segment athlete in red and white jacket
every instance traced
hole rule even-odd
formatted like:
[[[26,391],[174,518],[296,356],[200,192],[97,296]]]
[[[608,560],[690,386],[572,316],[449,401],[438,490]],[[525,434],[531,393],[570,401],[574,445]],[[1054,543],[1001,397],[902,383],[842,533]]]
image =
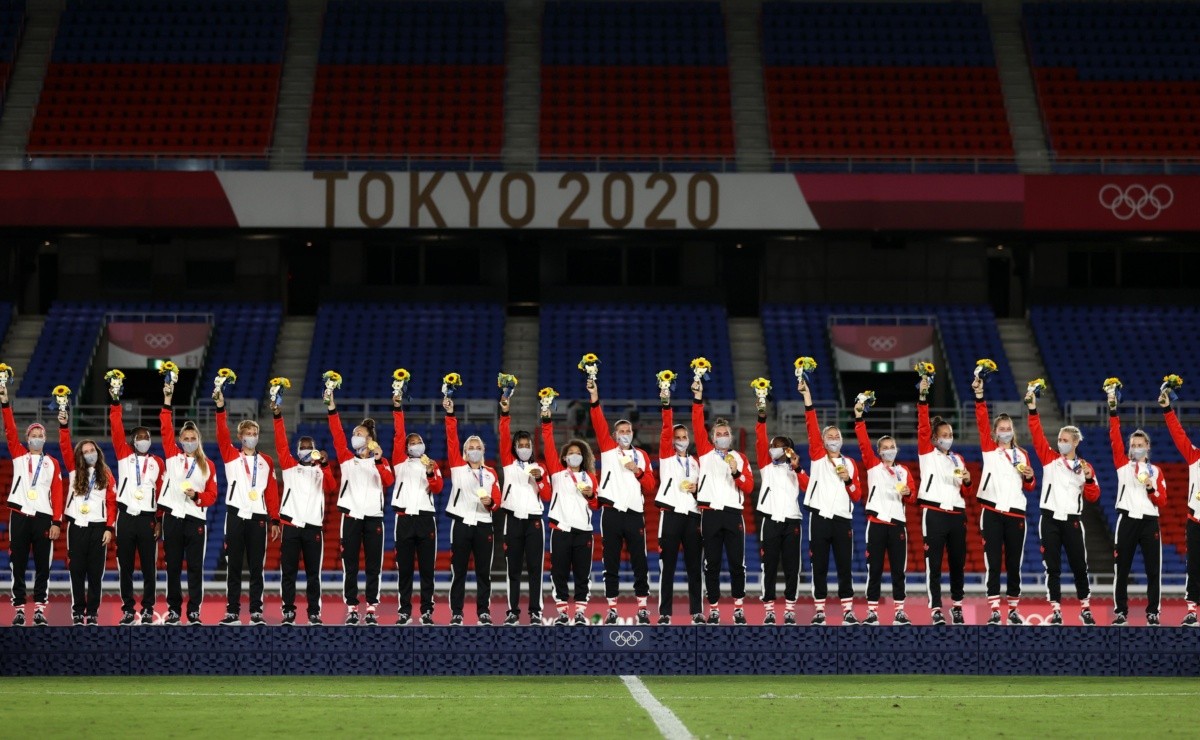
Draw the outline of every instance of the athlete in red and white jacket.
[[[543,495],[549,490],[549,478],[534,459],[534,438],[529,432],[520,430],[514,435],[511,429],[510,398],[501,398],[499,402],[500,413],[498,446],[504,483],[501,504],[503,548],[506,561],[508,607],[504,624],[511,626],[519,624],[522,568],[526,570],[529,593],[529,624],[540,624],[544,599],[543,586],[543,571],[545,555],[545,537],[542,520],[544,510]]]
[[[114,537],[117,506],[116,480],[106,463],[102,452],[93,440],[86,439],[73,446],[69,426],[69,419],[66,410],[58,414],[60,447],[64,458],[64,467],[68,475],[68,487],[63,515],[67,521],[67,550],[72,592],[73,625],[97,625],[108,546]]]
[[[27,565],[32,552],[35,566],[34,591],[35,612],[32,621],[36,627],[48,624],[44,612],[48,597],[48,584],[54,541],[59,538],[63,522],[64,494],[59,463],[44,453],[46,431],[42,424],[33,422],[26,429],[27,449],[20,439],[10,405],[9,388],[0,388],[0,402],[9,452],[12,459],[14,477],[7,501],[10,512],[8,530],[12,579],[11,596],[14,609],[13,626],[25,626],[26,582]]]
[[[1187,464],[1189,477],[1187,498],[1188,512],[1186,527],[1187,563],[1186,593],[1187,613],[1181,626],[1197,626],[1197,604],[1200,600],[1200,452],[1190,440],[1170,404],[1170,399],[1164,391],[1157,400],[1163,409],[1164,419],[1173,441]]]
[[[253,626],[265,624],[262,614],[264,581],[263,577],[269,528],[270,540],[278,540],[281,534],[279,515],[280,498],[272,458],[258,451],[259,424],[252,420],[243,420],[238,425],[238,434],[241,444],[240,451],[233,446],[229,433],[223,393],[215,393],[217,438],[218,447],[224,462],[227,485],[225,500],[226,506],[224,541],[227,566],[227,609],[221,625],[240,624],[241,586],[243,557],[249,565],[249,600],[250,622]]]
[[[1167,487],[1161,468],[1150,463],[1150,437],[1140,428],[1129,435],[1127,454],[1121,431],[1116,397],[1109,396],[1110,417],[1109,432],[1117,478],[1118,493],[1116,503],[1118,518],[1115,535],[1116,575],[1114,585],[1115,611],[1113,625],[1128,624],[1128,582],[1136,550],[1141,549],[1147,580],[1147,625],[1158,626],[1161,588],[1161,542],[1159,512],[1166,499]]]
[[[674,582],[679,553],[682,548],[688,588],[689,610],[693,624],[705,624],[702,608],[702,550],[701,517],[695,497],[700,475],[698,459],[689,455],[690,435],[686,425],[674,423],[669,389],[660,392],[662,424],[660,442],[659,471],[659,486],[654,503],[660,508],[658,536],[660,573],[659,586],[659,624],[670,624],[673,607]]]
[[[545,467],[549,478],[549,485],[542,490],[543,499],[549,502],[549,510],[551,574],[557,613],[555,626],[564,626],[570,623],[568,609],[573,595],[575,609],[574,624],[583,626],[587,623],[586,610],[590,595],[590,579],[593,554],[593,529],[592,514],[598,507],[598,481],[595,473],[594,458],[590,445],[579,439],[570,439],[560,448],[556,447],[550,409],[542,408],[541,423]],[[568,589],[568,576],[573,577],[573,594]]]
[[[395,514],[394,538],[399,592],[398,625],[411,623],[414,562],[415,555],[420,581],[420,619],[422,624],[433,624],[435,573],[437,553],[437,534],[436,511],[433,496],[443,492],[444,480],[438,464],[426,455],[426,446],[420,434],[407,432],[401,396],[393,395],[394,434],[392,460],[395,483],[392,504]]]
[[[324,552],[325,495],[335,493],[337,486],[327,457],[315,447],[315,440],[308,435],[299,438],[295,457],[291,452],[281,408],[274,403],[270,406],[273,414],[274,437],[283,490],[278,515],[283,525],[280,553],[282,624],[296,624],[295,598],[297,577],[301,556],[303,556],[306,581],[306,605],[309,624],[320,625],[321,574]]]
[[[160,530],[157,508],[157,495],[162,484],[165,467],[163,459],[150,453],[151,435],[149,428],[140,425],[132,430],[133,446],[129,445],[124,427],[123,410],[119,400],[114,398],[110,400],[109,419],[116,461],[114,469],[118,482],[116,533],[116,551],[123,616],[120,625],[132,625],[136,622],[133,583],[135,558],[139,559],[142,577],[141,624],[153,624],[156,589],[157,540]]]
[[[778,569],[782,562],[784,574],[785,624],[796,624],[795,607],[797,601],[801,568],[802,532],[801,492],[808,488],[809,476],[802,468],[801,458],[796,452],[791,438],[782,435],[769,437],[766,423],[766,398],[759,402],[755,433],[757,462],[761,479],[756,508],[761,515],[758,531],[761,568],[760,582],[765,624],[776,624],[775,606]]]

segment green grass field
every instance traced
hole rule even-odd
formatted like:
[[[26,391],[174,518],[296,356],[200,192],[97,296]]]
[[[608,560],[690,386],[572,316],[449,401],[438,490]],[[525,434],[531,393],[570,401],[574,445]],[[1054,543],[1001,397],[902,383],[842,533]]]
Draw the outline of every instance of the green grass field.
[[[620,678],[540,678],[178,677],[130,678],[0,678],[0,728],[11,738],[24,729],[45,737],[229,737],[346,735],[388,737],[435,733],[444,737],[659,737],[660,731]],[[1195,707],[1200,696],[1200,682],[1195,679],[924,677],[643,677],[644,686],[696,737],[922,737],[935,734],[1003,736],[1196,736]]]

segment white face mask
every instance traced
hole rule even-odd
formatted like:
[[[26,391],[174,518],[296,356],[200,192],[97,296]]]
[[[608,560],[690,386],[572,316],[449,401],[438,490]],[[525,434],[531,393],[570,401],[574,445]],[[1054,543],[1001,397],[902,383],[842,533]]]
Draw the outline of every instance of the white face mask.
[[[421,443],[416,443],[408,446],[408,455],[411,457],[418,458],[425,454],[426,448],[425,444]]]
[[[97,453],[91,452],[93,453],[84,453],[84,459],[85,463],[90,466],[94,466],[98,461],[99,457]]]
[[[584,457],[580,454],[576,453],[566,455],[565,461],[568,466],[574,468],[581,466]]]
[[[1004,444],[1009,444],[1013,440],[1014,436],[1014,432],[1010,431],[1005,432],[998,432],[997,437],[998,441]]]
[[[1135,460],[1142,460],[1146,458],[1148,454],[1148,448],[1130,448],[1130,457]]]
[[[953,438],[943,438],[939,437],[936,441],[937,446],[940,450],[945,451],[949,451],[953,445]]]
[[[769,450],[769,454],[772,461],[778,461],[784,458],[784,449],[777,447],[770,447]]]
[[[519,460],[523,462],[526,462],[530,460],[532,456],[532,448],[528,447],[518,447],[516,450],[516,455]]]
[[[298,456],[297,458],[299,462],[304,463],[311,462],[314,452],[313,448],[307,448],[305,449],[298,449]]]
[[[134,441],[134,448],[138,454],[145,454],[149,451],[151,444],[150,439],[140,439]]]
[[[31,451],[36,452],[40,452],[43,448],[45,441],[43,438],[32,438],[28,440],[28,447]]]
[[[889,464],[894,462],[898,453],[898,448],[893,448],[881,451],[880,456],[883,461]]]
[[[619,445],[623,446],[629,446],[632,441],[632,435],[628,434],[618,434],[615,438]]]
[[[714,437],[714,446],[720,450],[729,450],[732,445],[732,437],[729,436]]]
[[[484,455],[483,450],[477,449],[466,450],[465,455],[467,462],[474,464],[482,463]]]
[[[354,435],[351,439],[351,446],[356,451],[362,450],[367,444],[367,437],[362,435]]]
[[[186,453],[190,455],[196,452],[199,447],[199,443],[195,441],[181,441],[180,445],[184,451]]]
[[[827,451],[835,454],[839,453],[842,446],[842,441],[837,439],[825,440],[825,447]]]
[[[689,441],[679,440],[674,441],[674,448],[679,454],[683,454],[687,452],[689,445]]]
[[[1074,447],[1073,443],[1067,442],[1058,442],[1057,447],[1060,454],[1064,456],[1069,454],[1073,451]]]
[[[258,441],[259,437],[254,435],[250,435],[242,438],[242,445],[244,449],[252,450],[256,448]]]

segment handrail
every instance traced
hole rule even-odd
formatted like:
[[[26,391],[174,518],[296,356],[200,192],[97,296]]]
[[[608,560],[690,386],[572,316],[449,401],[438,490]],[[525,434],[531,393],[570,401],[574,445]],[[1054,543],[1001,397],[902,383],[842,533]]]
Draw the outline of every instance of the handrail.
[[[1162,417],[1162,410],[1156,401],[1123,401],[1118,408],[1122,423],[1130,431],[1137,427],[1161,426],[1165,423]],[[1095,426],[1107,424],[1108,412],[1107,403],[1103,400],[1073,400],[1066,403],[1065,423],[1077,426]],[[1171,405],[1183,426],[1200,423],[1200,402],[1176,402]]]

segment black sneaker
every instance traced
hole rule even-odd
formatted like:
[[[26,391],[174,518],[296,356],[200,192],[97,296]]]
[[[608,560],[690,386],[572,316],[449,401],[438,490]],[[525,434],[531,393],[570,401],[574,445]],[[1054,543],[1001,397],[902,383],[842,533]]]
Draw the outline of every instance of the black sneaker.
[[[774,610],[766,611],[763,622],[764,625],[776,625],[776,616]]]
[[[364,617],[364,624],[370,626],[374,626],[378,625],[378,620],[375,611],[369,609],[366,613]]]
[[[1054,610],[1048,619],[1047,624],[1055,626],[1060,626],[1064,624],[1062,613],[1060,610]],[[1088,615],[1090,618],[1090,611]],[[1082,618],[1082,611],[1081,616]]]
[[[637,613],[637,623],[640,625],[650,625],[650,616],[647,608],[640,608]]]
[[[574,619],[574,626],[584,626],[588,624],[587,618],[583,612],[576,612]]]
[[[937,626],[942,626],[947,624],[942,611],[940,608],[932,610],[931,615],[931,624]]]
[[[874,610],[869,610],[863,622],[864,625],[873,626],[880,626],[880,621],[877,612]]]
[[[720,613],[718,609],[712,608],[709,612],[708,616],[707,623],[711,625],[716,625],[720,623]]]
[[[143,625],[152,625],[154,622],[154,611],[144,608],[141,613],[141,617],[140,622]]]
[[[824,610],[817,610],[814,614],[810,623],[812,626],[825,625],[826,623],[826,616]]]
[[[180,613],[173,611],[169,611],[167,616],[164,621],[164,625],[177,626],[180,624]]]
[[[223,618],[219,621],[219,625],[224,626],[233,626],[240,625],[240,614],[227,612]]]
[[[1126,615],[1122,613],[1116,613],[1112,622],[1112,626],[1125,626],[1129,623]]]
[[[843,619],[843,625],[848,626],[855,626],[861,624],[853,611],[848,609],[844,612]]]
[[[1194,627],[1198,626],[1198,622],[1197,613],[1193,611],[1194,612],[1189,612],[1181,623],[1180,627]]]
[[[85,623],[85,619],[84,615],[80,614],[73,614],[72,619],[72,626],[83,626]]]
[[[999,626],[1002,622],[1001,614],[999,609],[992,609],[990,617],[986,624],[989,626]]]
[[[97,615],[89,615],[85,617],[85,624],[88,626],[98,626],[99,624]]]
[[[1025,624],[1024,620],[1015,608],[1009,608],[1007,619],[1009,625],[1016,626],[1020,626]]]
[[[344,624],[350,626],[356,626],[360,625],[360,615],[356,609],[352,609],[347,613]]]
[[[122,617],[118,623],[118,626],[131,626],[135,624],[137,620],[136,614],[132,611],[124,611]]]
[[[43,610],[39,608],[35,610],[33,618],[33,626],[38,627],[48,626],[48,621],[44,614]]]
[[[692,625],[702,625],[706,623],[704,616],[700,612],[692,615],[691,620]]]
[[[669,625],[671,622],[671,616],[663,614],[659,616],[657,620],[657,625]]]
[[[1160,618],[1158,613],[1147,613],[1147,626],[1160,626]]]
[[[313,613],[308,615],[308,624],[311,626],[320,626],[324,624],[321,618],[319,613]]]
[[[396,624],[400,626],[408,625],[412,619],[410,614],[403,612],[399,612]]]
[[[454,614],[450,621],[450,626],[463,626],[464,622],[463,614]]]
[[[295,624],[296,620],[296,612],[293,610],[285,610],[282,614],[281,624],[284,625],[291,626]],[[253,622],[253,614],[252,616],[252,624]]]
[[[518,613],[510,610],[506,614],[506,616],[503,624],[506,626],[519,626],[519,617]]]
[[[420,624],[428,626],[434,624],[433,615],[431,611],[426,611],[421,614],[420,620]]]
[[[1081,610],[1080,618],[1081,616],[1081,623],[1085,626],[1096,626],[1096,621],[1089,607]]]
[[[744,612],[743,608],[735,608],[733,612],[733,619],[735,625],[743,625],[747,624],[747,621]]]
[[[955,625],[961,625],[965,624],[962,606],[952,606],[951,613],[952,623]]]
[[[606,615],[604,622],[605,625],[614,625],[618,623],[618,612],[616,608],[610,607]]]
[[[568,626],[570,623],[570,619],[566,613],[560,612],[556,618],[554,622],[554,626]]]
[[[477,624],[482,625],[493,625],[493,621],[489,613],[483,613],[478,615],[477,620]]]
[[[25,613],[24,609],[16,609],[14,615],[11,625],[15,627],[26,626],[26,621]]]
[[[529,617],[528,626],[542,626],[542,616],[541,612],[530,612]]]
[[[797,621],[796,616],[794,611],[786,611],[784,615],[784,625],[796,625]]]
[[[897,610],[894,615],[893,625],[902,626],[911,625],[911,622],[904,610]]]
[[[197,610],[196,612],[188,612],[187,619],[190,626],[201,626],[202,624],[200,614]],[[178,616],[176,613],[176,624],[178,624]]]
[[[250,620],[249,622],[251,626],[262,626],[266,625],[266,623],[261,612],[252,612],[250,615]]]

